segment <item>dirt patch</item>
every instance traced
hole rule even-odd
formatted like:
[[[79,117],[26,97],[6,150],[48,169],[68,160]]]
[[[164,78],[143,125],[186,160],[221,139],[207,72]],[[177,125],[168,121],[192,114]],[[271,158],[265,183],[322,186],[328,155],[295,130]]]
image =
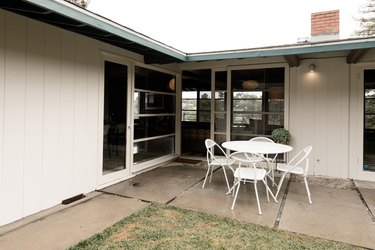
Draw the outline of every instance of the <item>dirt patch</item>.
[[[339,189],[355,189],[355,185],[353,181],[350,179],[335,178],[331,177],[312,176],[308,176],[307,179],[309,185],[318,185]],[[292,181],[299,183],[303,183],[303,177],[299,176],[294,176],[293,178],[292,176]]]

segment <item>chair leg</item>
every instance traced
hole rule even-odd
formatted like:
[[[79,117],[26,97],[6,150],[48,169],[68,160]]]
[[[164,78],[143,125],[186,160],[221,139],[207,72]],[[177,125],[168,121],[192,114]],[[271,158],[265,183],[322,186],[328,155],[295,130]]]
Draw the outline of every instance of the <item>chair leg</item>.
[[[267,201],[268,203],[270,201],[269,196],[269,191],[267,187],[268,187],[267,177],[266,175],[263,181],[265,185],[266,189]]]
[[[202,188],[204,188],[209,174],[211,172],[210,169],[211,171],[211,167],[209,164],[208,167],[206,175],[203,183]]]
[[[227,194],[227,195],[231,193],[233,194],[234,197],[234,192],[232,193],[232,190],[235,188],[236,184],[236,178],[234,178],[233,185],[228,191],[226,194]]]
[[[286,172],[285,171],[283,175],[282,175],[278,185],[277,191],[275,195],[275,198],[277,198],[283,182],[286,174],[288,173]]]
[[[228,180],[226,172],[224,165],[223,168],[222,166],[223,170],[226,182],[228,190],[229,191],[230,190],[230,186]]]
[[[213,166],[211,165],[210,177],[209,181],[211,184],[213,172]]]
[[[311,194],[309,189],[306,177],[304,177],[304,180],[307,193],[310,205],[311,204],[312,204],[311,198]]]
[[[235,191],[236,193],[235,192],[235,197],[234,197],[231,209],[232,209],[233,211],[234,207],[236,201],[240,186],[241,180],[240,179],[236,182],[238,183],[234,185],[237,186],[237,190]]]
[[[274,196],[271,190],[267,184],[267,182],[263,180],[263,184],[264,183],[266,187],[267,193],[269,192],[270,193],[272,198],[274,199],[275,203],[278,203],[277,198],[276,200],[275,194]]]
[[[255,193],[257,201],[258,208],[258,212],[261,216],[262,213],[261,211],[260,204],[258,194],[257,187],[257,183],[258,182],[254,181],[254,185]]]

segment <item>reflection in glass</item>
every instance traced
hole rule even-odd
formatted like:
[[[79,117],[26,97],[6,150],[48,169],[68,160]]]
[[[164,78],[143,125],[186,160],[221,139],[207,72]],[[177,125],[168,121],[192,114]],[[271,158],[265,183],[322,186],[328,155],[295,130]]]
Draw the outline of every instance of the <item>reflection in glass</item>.
[[[139,117],[139,118],[135,120],[134,127],[134,139],[138,139],[150,137],[158,136],[175,133],[175,116],[167,116],[163,115],[165,116],[155,116]]]
[[[367,171],[375,171],[375,69],[364,70],[364,134],[363,140],[364,144],[363,157],[363,169]]]
[[[255,69],[233,70],[231,75],[232,87],[232,101],[231,134],[232,139],[249,139],[255,136],[267,136],[271,135],[273,129],[284,126],[284,81],[285,77],[284,68],[269,68],[267,69]]]
[[[103,174],[105,174],[116,171],[121,170],[125,168],[126,138],[126,118],[127,96],[127,66],[106,61],[105,64],[104,100],[104,117],[103,160]]]
[[[174,153],[175,128],[176,98],[175,94],[176,84],[176,80],[174,75],[136,66],[135,69],[135,82],[134,107],[134,129],[133,162],[134,164],[162,157]]]
[[[166,137],[157,139],[153,139],[145,141],[139,142],[134,143],[133,150],[134,164],[140,163],[146,161],[158,158],[159,157],[165,155],[173,154],[174,152],[174,136],[169,136],[171,137]]]
[[[215,127],[214,131],[217,132],[226,132],[226,114],[224,113],[216,113],[215,116],[215,120],[214,127]]]

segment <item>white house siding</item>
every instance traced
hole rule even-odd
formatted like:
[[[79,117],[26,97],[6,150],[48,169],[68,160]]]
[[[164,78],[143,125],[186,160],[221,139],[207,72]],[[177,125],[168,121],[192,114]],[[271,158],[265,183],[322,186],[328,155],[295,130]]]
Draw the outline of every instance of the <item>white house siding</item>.
[[[349,65],[345,63],[345,58],[334,58],[332,59],[304,60],[299,68],[291,68],[290,97],[290,109],[289,126],[292,136],[291,142],[296,150],[301,150],[304,146],[313,145],[313,150],[310,159],[310,165],[309,174],[331,176],[347,178],[349,169],[348,163],[349,137]],[[309,64],[315,63],[316,69],[314,73],[309,72]]]
[[[5,11],[0,10],[0,225],[6,224],[26,216],[58,204],[63,200],[78,194],[93,191],[97,186],[99,164],[98,160],[100,152],[98,145],[100,141],[99,92],[103,70],[102,65],[101,49],[128,56],[141,57],[94,40]]]

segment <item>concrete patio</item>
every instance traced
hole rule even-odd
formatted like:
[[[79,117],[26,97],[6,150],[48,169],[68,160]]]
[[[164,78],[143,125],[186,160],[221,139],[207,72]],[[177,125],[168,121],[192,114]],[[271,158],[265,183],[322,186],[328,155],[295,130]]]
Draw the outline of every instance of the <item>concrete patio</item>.
[[[242,185],[234,210],[231,210],[232,196],[226,194],[226,187],[224,178],[221,170],[216,171],[213,176],[212,182],[207,184],[205,189],[201,188],[206,170],[205,161],[194,164],[172,162],[156,169],[146,172],[126,181],[89,194],[85,198],[68,205],[60,205],[6,226],[0,227],[0,249],[64,249],[104,229],[124,217],[129,215],[153,202],[168,204],[178,207],[219,215],[235,219],[308,235],[347,243],[375,250],[375,221],[374,217],[375,209],[375,184],[371,183],[313,177],[309,179],[313,204],[308,203],[303,183],[296,179],[285,181],[277,203],[271,200],[268,204],[266,198],[265,189],[262,183],[258,183],[259,196],[263,215],[258,215],[256,201],[252,184]]]

